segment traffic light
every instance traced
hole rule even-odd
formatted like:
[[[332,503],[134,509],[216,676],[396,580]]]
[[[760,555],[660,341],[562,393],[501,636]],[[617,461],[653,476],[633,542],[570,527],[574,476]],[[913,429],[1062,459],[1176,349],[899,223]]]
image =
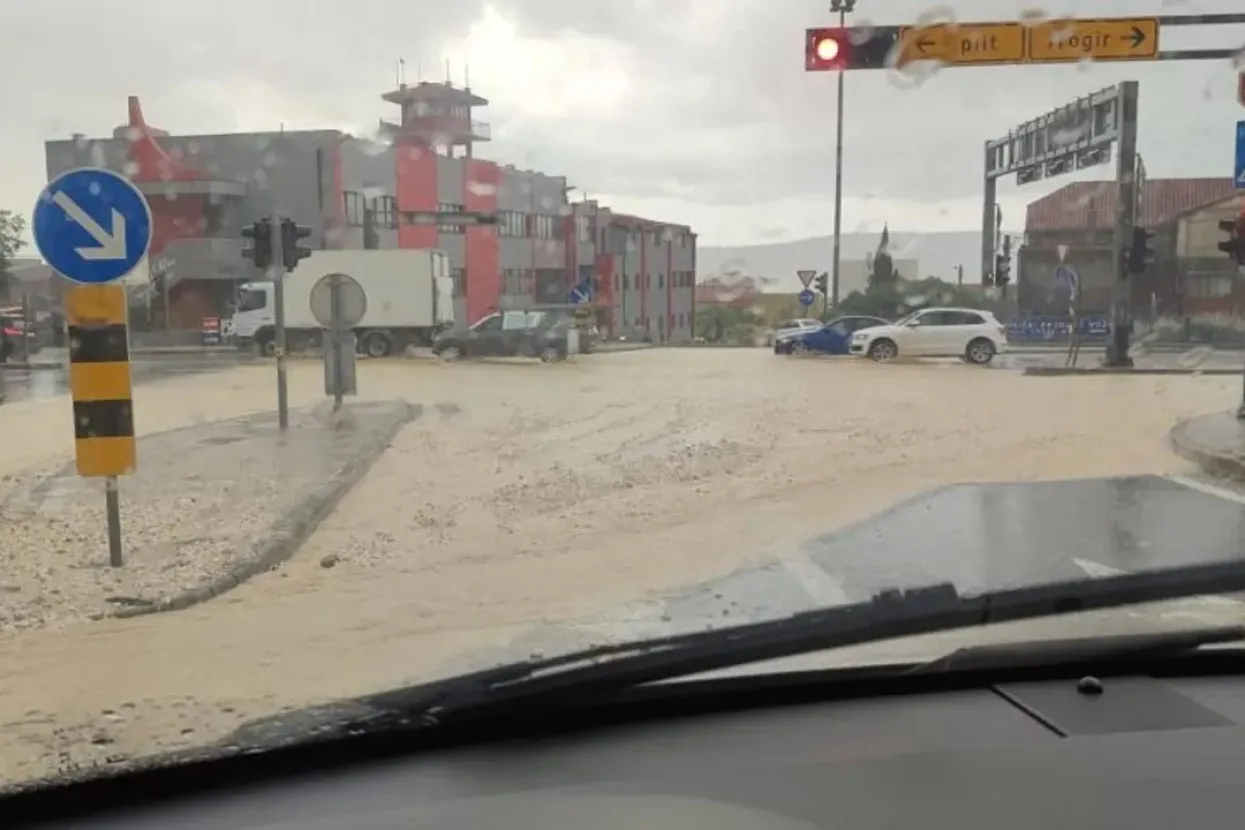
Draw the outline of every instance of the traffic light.
[[[811,28],[806,30],[806,71],[824,71],[882,69],[889,65],[888,60],[895,47],[898,30],[894,27],[849,27],[845,28]]]
[[[312,231],[307,226],[297,225],[290,219],[283,219],[281,230],[282,256],[283,265],[286,271],[291,271],[295,269],[299,261],[310,256],[312,252],[310,248],[303,246],[300,241],[309,237]]]
[[[1011,279],[1011,237],[1003,237],[1003,252],[996,255],[993,285],[1002,289],[1004,296]]]
[[[1138,227],[1134,227],[1131,244],[1127,256],[1127,271],[1131,274],[1138,275],[1143,273],[1155,262],[1155,251],[1153,245],[1154,232]]]
[[[1240,265],[1245,266],[1245,212],[1235,220],[1223,220],[1218,223],[1220,229],[1228,232],[1228,240],[1217,244],[1218,249],[1226,253]]]
[[[829,296],[829,278],[826,273],[822,273],[815,278],[814,285],[816,290],[824,296]]]
[[[1002,254],[996,255],[995,270],[993,278],[993,284],[998,287],[1005,288],[1010,281],[1010,260]]]
[[[241,235],[244,240],[242,255],[246,259],[252,262],[257,269],[264,270],[272,264],[272,228],[270,220],[262,219],[241,230]]]

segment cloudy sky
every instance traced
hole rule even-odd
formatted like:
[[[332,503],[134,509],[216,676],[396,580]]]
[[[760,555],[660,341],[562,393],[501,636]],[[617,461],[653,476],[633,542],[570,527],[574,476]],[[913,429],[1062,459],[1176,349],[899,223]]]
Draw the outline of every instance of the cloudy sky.
[[[708,244],[742,244],[827,234],[833,225],[834,75],[803,72],[803,30],[832,22],[827,0],[354,0],[338,3],[294,3],[287,0],[215,0],[207,2],[44,0],[7,8],[0,36],[0,130],[7,151],[0,163],[0,206],[27,212],[45,178],[43,141],[77,132],[105,136],[124,119],[125,96],[139,94],[150,122],[174,133],[202,133],[285,128],[338,127],[368,135],[380,117],[397,119],[378,95],[394,85],[398,58],[407,63],[407,79],[443,80],[449,61],[451,79],[460,84],[469,66],[471,86],[495,103],[479,117],[492,123],[495,141],[486,153],[497,160],[564,174],[582,191],[621,210],[691,224]],[[915,86],[884,71],[847,76],[844,230],[875,229],[884,221],[908,231],[975,229],[980,220],[981,147],[985,139],[1078,96],[1129,78],[1141,81],[1141,148],[1150,176],[1230,176],[1234,125],[1245,113],[1236,100],[1237,71],[1227,61],[943,70]],[[940,6],[918,0],[858,0],[855,24],[907,23],[927,14],[968,21],[1010,19],[1022,14],[1097,16],[1204,13],[1242,8],[1232,0],[1071,0],[1047,7],[1004,0],[958,0]],[[1245,46],[1245,28],[1167,30],[1163,48]],[[1050,185],[1008,186],[1000,191],[1010,227],[1018,226],[1023,204],[1051,189]]]

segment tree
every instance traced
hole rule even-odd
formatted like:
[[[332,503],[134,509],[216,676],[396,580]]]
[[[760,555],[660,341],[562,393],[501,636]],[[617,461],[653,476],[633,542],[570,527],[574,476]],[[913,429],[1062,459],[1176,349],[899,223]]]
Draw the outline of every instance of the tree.
[[[944,306],[967,308],[976,308],[998,312],[1002,305],[984,296],[978,291],[932,278],[911,282],[896,278],[892,284],[872,285],[864,292],[853,292],[845,298],[836,311],[838,315],[865,315],[896,319],[920,308]]]
[[[868,283],[870,287],[896,284],[900,279],[894,267],[893,260],[889,252],[889,232],[888,225],[884,225],[877,250],[869,261]]]
[[[753,330],[763,324],[761,318],[750,310],[733,308],[729,306],[714,305],[699,307],[696,312],[696,331],[698,335],[713,343],[737,342],[750,336]]]
[[[26,246],[23,237],[26,227],[26,222],[24,217],[12,211],[0,209],[0,297],[7,300],[11,296],[10,287],[10,269],[14,258]]]

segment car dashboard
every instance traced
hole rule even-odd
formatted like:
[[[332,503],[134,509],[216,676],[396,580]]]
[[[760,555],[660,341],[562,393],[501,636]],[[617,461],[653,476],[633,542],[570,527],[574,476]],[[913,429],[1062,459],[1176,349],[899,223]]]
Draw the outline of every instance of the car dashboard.
[[[438,828],[444,830],[672,827],[687,830],[760,830],[976,827],[1013,830],[1061,827],[1171,828],[1196,816],[1211,825],[1230,826],[1240,820],[1240,795],[1245,778],[1245,688],[1238,677],[1183,679],[1128,676],[1005,683],[987,688],[859,698],[610,726],[541,739],[528,738],[388,760],[186,797],[151,807],[48,826],[136,830],[220,828]]]

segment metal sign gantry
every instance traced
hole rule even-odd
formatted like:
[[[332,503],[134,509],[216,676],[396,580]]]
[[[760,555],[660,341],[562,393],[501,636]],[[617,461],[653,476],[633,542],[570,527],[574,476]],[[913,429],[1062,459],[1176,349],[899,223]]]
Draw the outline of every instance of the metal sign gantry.
[[[953,67],[1073,63],[1083,61],[1149,61],[1233,59],[1240,53],[1238,47],[1163,51],[1160,47],[1161,33],[1165,28],[1245,24],[1245,12],[1197,15],[1167,15],[1140,17],[998,21],[977,22],[933,21],[906,25],[807,28],[805,34],[806,72],[901,68],[921,62],[931,62]]]

